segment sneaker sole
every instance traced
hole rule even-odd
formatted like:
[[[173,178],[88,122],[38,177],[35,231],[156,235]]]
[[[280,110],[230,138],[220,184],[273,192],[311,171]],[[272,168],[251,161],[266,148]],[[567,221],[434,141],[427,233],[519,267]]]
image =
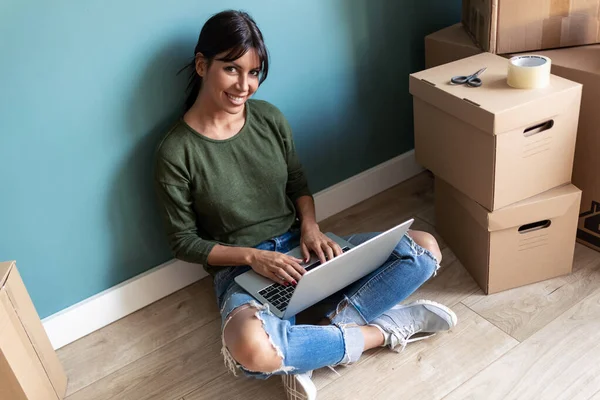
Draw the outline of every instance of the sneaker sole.
[[[301,375],[282,375],[283,385],[286,392],[286,398],[289,400],[315,400],[317,397],[317,393],[316,388],[312,382],[311,378]]]
[[[402,307],[403,308],[410,305],[422,305],[427,306],[427,305],[439,308],[440,309],[449,315],[450,315],[452,324],[449,328],[456,326],[457,322],[457,317],[455,313],[448,307],[436,302],[428,300],[418,300],[411,303],[404,305],[393,307],[394,308],[398,307],[398,308]],[[429,310],[433,312],[433,310]]]

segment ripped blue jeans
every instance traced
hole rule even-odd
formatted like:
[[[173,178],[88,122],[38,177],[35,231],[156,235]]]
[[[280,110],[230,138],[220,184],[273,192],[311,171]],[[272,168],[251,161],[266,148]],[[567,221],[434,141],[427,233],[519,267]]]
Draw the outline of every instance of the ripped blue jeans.
[[[251,267],[225,267],[217,272],[214,277],[214,285],[222,319],[222,332],[237,308],[251,306],[257,308],[256,317],[260,320],[274,348],[283,361],[279,369],[268,373],[248,370],[234,360],[223,341],[222,352],[227,366],[235,374],[238,368],[247,376],[263,379],[275,374],[303,373],[323,367],[352,364],[360,358],[364,347],[364,339],[359,327],[372,321],[389,309],[405,299],[436,273],[439,263],[431,253],[414,242],[408,235],[404,236],[386,262],[373,272],[320,302],[327,310],[324,314],[331,322],[330,326],[296,324],[296,317],[284,320],[272,314],[267,307],[258,302],[234,281],[235,276],[248,271]],[[300,235],[299,231],[292,230],[261,243],[255,248],[285,253],[299,245]],[[356,246],[377,235],[377,233],[360,233],[343,238]]]

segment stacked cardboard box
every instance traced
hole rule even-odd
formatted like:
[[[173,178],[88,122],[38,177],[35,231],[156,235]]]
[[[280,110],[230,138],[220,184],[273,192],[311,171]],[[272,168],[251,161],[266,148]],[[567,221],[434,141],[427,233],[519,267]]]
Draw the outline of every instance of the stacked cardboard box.
[[[552,74],[549,86],[542,89],[528,90],[511,88],[507,83],[508,60],[504,57],[486,52],[433,67],[410,76],[410,91],[413,96],[415,128],[415,150],[417,161],[436,175],[435,199],[436,228],[484,291],[489,294],[570,273],[572,268],[581,191],[571,183],[582,88],[581,84]],[[488,68],[481,77],[484,82],[480,87],[450,84],[450,77],[470,74],[484,67]]]
[[[573,184],[582,190],[582,196],[577,235],[577,241],[600,252],[600,173],[600,156],[600,114],[597,110],[600,103],[600,45],[586,45],[574,47],[513,54],[504,54],[505,59],[520,54],[539,54],[550,58],[552,63],[552,74],[583,84],[583,90],[579,118],[572,180]],[[431,68],[484,52],[473,41],[461,23],[437,31],[425,38],[425,60],[426,68]]]
[[[574,133],[564,131],[560,134],[549,122],[551,117],[545,122],[521,104],[507,105],[505,109],[496,109],[493,90],[511,92],[503,80],[486,72],[482,77],[488,93],[483,90],[436,94],[449,102],[441,105],[415,91],[415,147],[417,159],[436,174],[436,209],[437,229],[487,294],[571,272],[575,234],[580,243],[600,251],[600,163],[600,114],[596,110],[600,100],[600,44],[600,15],[600,0],[579,1],[565,0],[533,0],[526,2],[518,0],[463,0],[463,22],[434,33],[425,38],[425,74],[448,81],[453,73],[463,75],[477,71],[475,64],[455,64],[460,60],[476,60],[475,55],[493,53],[505,59],[521,54],[537,54],[551,58],[553,76],[549,89],[529,91],[540,95],[545,90],[556,89],[556,77],[582,84],[571,182],[507,204],[525,192],[523,184],[536,176],[542,186],[557,174],[564,178],[569,166],[564,156],[572,154],[572,147],[563,147],[563,156],[541,171],[527,163],[539,157],[535,149],[547,154],[555,143],[564,146],[564,136]],[[524,134],[520,142],[506,133],[506,120],[513,120],[517,109],[522,111],[515,126],[524,123],[527,118],[539,122],[532,131],[537,131],[532,140]],[[420,84],[419,80],[428,78],[415,73],[411,78],[411,91]],[[473,132],[490,133],[489,126],[494,126],[493,140]],[[481,155],[493,153],[491,160]],[[487,117],[488,127],[480,125]],[[488,116],[477,108],[488,110]],[[527,150],[527,140],[533,141]],[[578,217],[578,229],[573,227]],[[566,97],[557,92],[560,100]],[[479,152],[487,147],[487,153]]]

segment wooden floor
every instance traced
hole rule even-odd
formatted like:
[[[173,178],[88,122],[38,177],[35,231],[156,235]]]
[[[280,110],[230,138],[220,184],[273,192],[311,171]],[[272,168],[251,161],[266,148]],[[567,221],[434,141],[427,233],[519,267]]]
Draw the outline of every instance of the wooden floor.
[[[448,305],[458,314],[458,325],[450,331],[410,345],[401,354],[380,348],[366,352],[356,365],[337,368],[339,376],[326,368],[316,371],[314,378],[321,399],[586,399],[600,400],[600,253],[577,244],[574,271],[571,275],[488,296],[483,294],[447,246],[441,241],[443,259],[441,272],[408,299],[426,298]],[[225,367],[221,356],[220,319],[210,279],[204,279],[57,351],[69,375],[68,400],[150,399],[173,400],[230,399],[280,399],[285,397],[279,376],[261,381],[232,376]],[[345,234],[354,232],[384,230],[410,217],[416,217],[413,228],[434,233],[432,179],[426,172],[416,177],[324,221],[321,230]]]

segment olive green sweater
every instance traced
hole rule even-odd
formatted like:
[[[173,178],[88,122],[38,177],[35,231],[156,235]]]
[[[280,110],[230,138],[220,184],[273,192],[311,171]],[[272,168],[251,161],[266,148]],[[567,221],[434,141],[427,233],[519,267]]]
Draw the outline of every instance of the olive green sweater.
[[[215,244],[239,246],[254,246],[262,241],[286,232],[296,221],[295,200],[304,195],[311,195],[303,170],[296,153],[291,130],[284,116],[275,106],[261,100],[249,100],[246,104],[246,121],[241,131],[230,139],[214,140],[199,134],[180,119],[165,136],[157,150],[154,180],[161,210],[171,248],[176,258],[186,261],[203,264],[208,273],[213,274],[218,267],[208,265],[206,258]]]

